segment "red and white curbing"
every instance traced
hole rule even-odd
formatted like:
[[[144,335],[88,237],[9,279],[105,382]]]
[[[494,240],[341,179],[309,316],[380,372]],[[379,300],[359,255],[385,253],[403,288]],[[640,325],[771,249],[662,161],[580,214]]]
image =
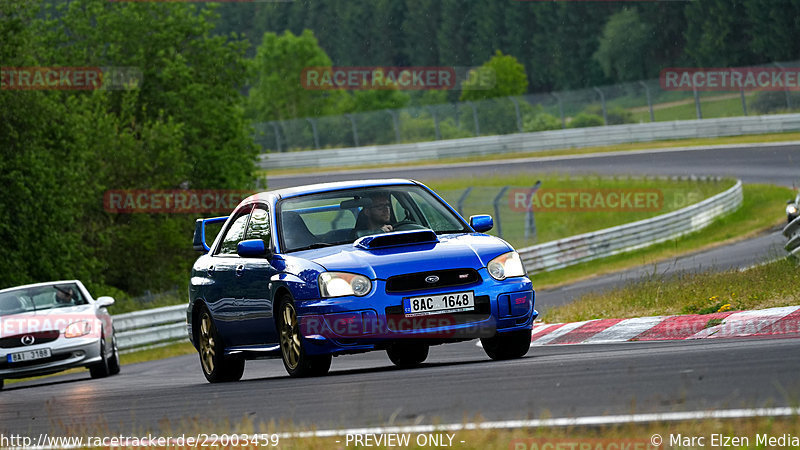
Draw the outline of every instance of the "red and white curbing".
[[[713,339],[758,336],[793,336],[800,337],[800,306],[792,306],[748,311],[734,311],[700,315],[665,316],[624,319],[602,319],[562,324],[534,324],[531,346],[570,344],[586,344],[637,341],[685,340],[700,339]],[[722,321],[717,325],[713,324]]]

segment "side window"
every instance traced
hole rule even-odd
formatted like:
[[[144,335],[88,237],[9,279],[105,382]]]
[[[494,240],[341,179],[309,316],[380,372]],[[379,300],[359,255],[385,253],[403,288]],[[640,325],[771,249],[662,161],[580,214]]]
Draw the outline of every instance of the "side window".
[[[258,205],[252,212],[245,239],[262,239],[267,247],[269,247],[271,233],[269,217],[269,213],[266,206]]]
[[[237,217],[227,231],[222,241],[219,249],[216,254],[224,255],[237,254],[237,247],[239,242],[243,239],[249,215],[249,210],[246,210]]]

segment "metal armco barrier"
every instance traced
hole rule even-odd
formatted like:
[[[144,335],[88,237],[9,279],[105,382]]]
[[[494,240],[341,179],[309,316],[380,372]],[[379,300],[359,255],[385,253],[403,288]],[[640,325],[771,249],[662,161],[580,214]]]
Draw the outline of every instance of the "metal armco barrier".
[[[164,307],[127,313],[113,316],[114,326],[117,338],[118,348],[123,351],[148,346],[163,344],[188,339],[186,319],[187,304],[181,305]]]
[[[645,247],[704,228],[715,219],[739,208],[742,202],[742,182],[738,181],[732,188],[691,206],[649,219],[567,238],[518,250],[530,273],[552,270],[583,262]],[[174,342],[187,340],[186,309],[185,304],[116,315],[113,317],[120,350],[128,350]],[[784,234],[794,236],[795,247],[800,247],[800,237],[794,234],[800,227],[800,222],[796,220],[784,230]],[[786,233],[791,228],[791,234]]]
[[[534,273],[554,270],[576,264],[642,248],[678,237],[702,229],[718,217],[734,211],[741,206],[743,198],[742,185],[740,180],[733,187],[721,193],[695,204],[682,209],[648,219],[532,246],[518,250],[529,273]]]
[[[706,138],[796,131],[800,130],[800,114],[774,115],[634,124],[571,129],[425,142],[418,143],[289,152],[283,153],[265,153],[260,156],[259,166],[264,169],[293,168],[319,168],[340,167],[378,163],[388,164],[483,155],[542,151],[567,148],[578,148],[675,139]]]
[[[800,217],[798,217],[784,227],[782,231],[783,235],[789,239],[784,248],[796,258],[800,258]]]

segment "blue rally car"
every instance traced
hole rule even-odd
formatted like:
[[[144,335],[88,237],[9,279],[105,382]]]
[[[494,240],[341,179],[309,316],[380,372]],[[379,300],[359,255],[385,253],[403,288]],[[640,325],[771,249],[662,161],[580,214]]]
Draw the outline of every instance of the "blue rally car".
[[[487,355],[493,359],[522,358],[530,348],[532,323],[538,314],[534,308],[534,292],[518,253],[504,240],[484,234],[494,226],[490,215],[471,216],[468,222],[426,186],[411,180],[379,180],[319,184],[260,193],[247,198],[227,217],[196,220],[194,248],[204,252],[192,268],[187,315],[189,337],[199,352],[202,370],[209,382],[240,380],[246,359],[281,358],[290,376],[324,375],[329,369],[332,356],[384,349],[395,366],[408,367],[419,365],[427,358],[429,346],[480,338]],[[225,222],[210,247],[205,241],[207,223]]]

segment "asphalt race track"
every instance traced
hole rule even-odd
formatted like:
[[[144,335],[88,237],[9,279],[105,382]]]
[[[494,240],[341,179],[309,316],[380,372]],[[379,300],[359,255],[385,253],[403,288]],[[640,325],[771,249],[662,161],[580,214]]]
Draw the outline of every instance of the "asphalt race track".
[[[800,144],[779,144],[766,147],[739,147],[684,151],[654,150],[623,152],[612,155],[582,155],[518,159],[514,160],[412,167],[339,172],[272,176],[268,176],[267,181],[270,189],[329,181],[376,178],[412,178],[424,183],[446,177],[467,179],[525,173],[595,174],[678,175],[728,176],[742,179],[746,183],[766,183],[787,186],[800,182]]]
[[[254,423],[287,421],[302,429],[462,422],[475,419],[494,420],[565,417],[738,408],[796,406],[800,398],[800,339],[749,338],[713,341],[635,342],[613,344],[534,347],[524,359],[492,363],[474,341],[432,348],[428,361],[420,369],[396,370],[383,352],[335,358],[329,376],[309,379],[290,379],[279,360],[248,361],[243,382],[211,385],[204,380],[196,355],[124,366],[119,376],[93,381],[86,372],[11,384],[0,393],[0,433],[30,435],[62,432],[73,427],[90,431],[101,429],[104,435],[146,430],[159,434],[182,429],[185,422],[251,419]],[[448,177],[476,177],[517,172],[683,175],[718,175],[789,186],[797,180],[800,145],[759,148],[647,153],[506,163],[485,163],[448,168]],[[583,291],[603,289],[655,270],[666,272],[703,267],[727,268],[745,267],[780,255],[781,236],[775,232],[652,267],[638,268],[536,294],[540,308],[564,302]],[[323,176],[326,180],[359,178],[406,177],[424,181],[441,177],[441,168],[417,168]],[[270,188],[319,181],[318,175],[269,178]]]
[[[56,377],[48,380],[9,385],[0,395],[0,432],[34,435],[43,432],[57,433],[68,427],[92,429],[94,423],[104,423],[108,434],[147,429],[156,432],[179,429],[181,421],[195,419],[214,421],[248,418],[256,423],[289,420],[295,427],[324,429],[393,424],[459,423],[481,417],[486,420],[537,418],[546,413],[558,418],[619,414],[796,405],[800,392],[797,356],[800,352],[800,339],[746,339],[721,342],[676,342],[536,347],[524,359],[492,363],[473,342],[434,347],[425,366],[409,370],[394,369],[384,352],[336,358],[329,376],[309,379],[290,379],[279,360],[249,362],[242,382],[212,385],[205,382],[196,355],[125,366],[119,376],[98,380],[89,380],[88,373]]]

